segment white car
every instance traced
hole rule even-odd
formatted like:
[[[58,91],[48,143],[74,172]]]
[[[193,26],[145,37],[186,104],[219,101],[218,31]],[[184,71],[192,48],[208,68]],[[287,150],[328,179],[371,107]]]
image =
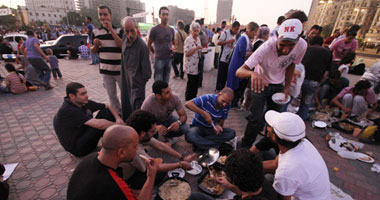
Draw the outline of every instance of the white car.
[[[4,36],[4,39],[10,43],[12,47],[14,52],[17,52],[17,47],[18,43],[15,41],[18,40],[20,38],[22,38],[25,42],[28,37],[26,37],[28,36],[24,34],[14,33],[12,34],[8,34]]]

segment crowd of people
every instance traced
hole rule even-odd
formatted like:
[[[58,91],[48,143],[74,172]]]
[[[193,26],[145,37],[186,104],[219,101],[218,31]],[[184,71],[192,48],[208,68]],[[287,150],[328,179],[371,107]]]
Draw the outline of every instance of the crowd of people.
[[[224,20],[220,26],[211,31],[205,27],[202,20],[197,20],[188,25],[179,19],[176,31],[168,25],[170,11],[166,6],[159,9],[160,23],[150,30],[147,43],[139,36],[137,23],[133,17],[124,17],[121,29],[112,24],[112,13],[109,7],[102,5],[97,9],[101,27],[95,28],[91,23],[91,18],[87,17],[92,64],[98,64],[109,99],[109,105],[90,100],[85,86],[78,82],[67,83],[64,101],[54,118],[54,128],[60,142],[65,150],[78,157],[86,156],[77,167],[70,180],[67,193],[67,199],[151,199],[154,186],[159,183],[168,171],[179,168],[189,171],[192,167],[190,163],[196,158],[196,153],[202,154],[212,148],[218,148],[236,137],[235,130],[224,126],[231,108],[242,106],[249,110],[248,122],[242,140],[237,144],[238,149],[227,158],[224,177],[216,177],[215,181],[236,194],[235,199],[330,199],[330,184],[328,170],[322,157],[306,135],[305,121],[309,118],[310,107],[314,105],[319,111],[328,106],[336,106],[341,110],[342,116],[358,119],[365,117],[377,108],[376,94],[372,88],[377,85],[378,79],[372,82],[373,76],[367,75],[350,88],[347,74],[351,69],[359,43],[355,38],[361,26],[353,25],[340,34],[337,30],[325,40],[321,37],[322,27],[315,25],[304,33],[304,26],[307,20],[306,14],[298,10],[293,10],[278,18],[276,26],[271,32],[267,25],[253,22],[243,25],[236,21],[229,26]],[[32,67],[39,79],[39,83],[48,90],[52,88],[49,82],[51,70],[54,76],[62,77],[56,60],[51,51],[43,52],[33,31],[27,31],[28,38],[20,48],[25,69]],[[202,87],[204,61],[208,46],[215,46],[214,67],[218,70],[214,93],[198,96],[198,88]],[[8,64],[7,88],[13,93],[21,93],[27,90],[24,86],[28,79],[17,72],[12,65]],[[174,71],[174,78],[187,78],[184,105],[169,85],[171,67]],[[278,92],[284,93],[285,98],[301,99],[297,113],[287,112],[288,104],[281,105],[274,102],[271,97]],[[193,153],[186,155],[180,153],[172,147],[181,135],[193,146]],[[146,150],[146,145],[179,161],[168,163],[152,158]],[[153,76],[152,94],[145,98],[146,83]],[[189,199],[214,199],[202,193],[192,193]],[[189,126],[185,109],[193,111],[194,115]],[[258,134],[265,135],[260,141],[256,141]],[[149,54],[154,54],[153,68]],[[117,92],[117,86],[121,92],[121,98]],[[273,174],[271,178],[263,174]]]

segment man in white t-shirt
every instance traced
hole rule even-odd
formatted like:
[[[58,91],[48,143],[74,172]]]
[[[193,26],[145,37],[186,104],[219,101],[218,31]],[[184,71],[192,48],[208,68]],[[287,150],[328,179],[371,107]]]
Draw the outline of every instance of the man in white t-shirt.
[[[330,200],[330,184],[328,171],[325,163],[322,157],[310,141],[305,138],[305,125],[302,119],[294,113],[286,112],[281,113],[271,110],[265,114],[265,118],[267,125],[268,134],[271,138],[278,146],[280,150],[279,156],[274,161],[263,161],[264,170],[269,171],[266,166],[273,166],[275,172],[273,187],[282,197],[284,199]],[[272,165],[267,164],[271,162]]]
[[[236,76],[240,78],[251,78],[252,99],[253,103],[251,110],[251,115],[247,117],[248,121],[241,146],[243,147],[250,148],[255,140],[260,131],[264,129],[264,108],[266,104],[267,110],[275,110],[280,111],[281,106],[273,102],[271,98],[273,94],[280,92],[284,92],[286,96],[290,95],[290,86],[296,64],[300,64],[306,51],[307,45],[306,41],[300,37],[302,33],[302,23],[297,19],[288,19],[282,23],[277,33],[279,37],[272,37],[267,41],[261,45],[237,71]]]

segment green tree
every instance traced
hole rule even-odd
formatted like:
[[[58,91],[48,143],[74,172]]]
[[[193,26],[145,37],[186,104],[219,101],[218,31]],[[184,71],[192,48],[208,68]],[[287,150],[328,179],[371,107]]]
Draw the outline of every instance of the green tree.
[[[76,12],[69,12],[68,11],[67,16],[63,17],[61,22],[62,24],[66,24],[66,26],[68,22],[70,25],[74,25],[81,26],[84,21],[84,20],[80,14]]]
[[[330,36],[332,32],[333,28],[333,25],[332,24],[328,24],[328,25],[323,26],[323,29],[321,34],[323,38],[326,38]]]
[[[4,16],[0,16],[0,25],[2,25],[11,29],[14,28],[15,28],[17,20],[15,16],[13,15],[8,15]],[[3,5],[1,6],[0,7],[1,8],[9,8]],[[14,13],[13,10],[12,13]]]
[[[92,18],[92,22],[95,27],[100,27],[100,23],[98,17],[97,11],[96,9],[92,9],[85,7],[83,7],[79,12],[79,13],[81,16],[83,21],[85,21],[85,17],[90,16]]]

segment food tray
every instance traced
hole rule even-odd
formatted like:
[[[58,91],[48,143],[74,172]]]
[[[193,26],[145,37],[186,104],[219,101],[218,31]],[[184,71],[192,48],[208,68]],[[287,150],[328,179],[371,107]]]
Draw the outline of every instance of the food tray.
[[[211,191],[207,188],[201,184],[206,177],[209,173],[208,169],[206,172],[202,174],[200,178],[199,178],[197,182],[198,182],[198,185],[199,189],[206,193],[206,194],[210,195],[214,197],[218,197],[222,195],[224,191],[224,189],[219,193],[218,193]],[[218,169],[216,168],[214,169],[218,171]]]
[[[358,126],[355,124],[354,124],[347,120],[343,120],[341,121],[332,123],[332,127],[338,130],[344,132],[342,133],[346,133],[350,134],[353,133],[353,130],[348,130],[343,128],[338,124],[342,122],[350,125],[354,127],[355,128],[360,128],[360,129],[363,127]]]

